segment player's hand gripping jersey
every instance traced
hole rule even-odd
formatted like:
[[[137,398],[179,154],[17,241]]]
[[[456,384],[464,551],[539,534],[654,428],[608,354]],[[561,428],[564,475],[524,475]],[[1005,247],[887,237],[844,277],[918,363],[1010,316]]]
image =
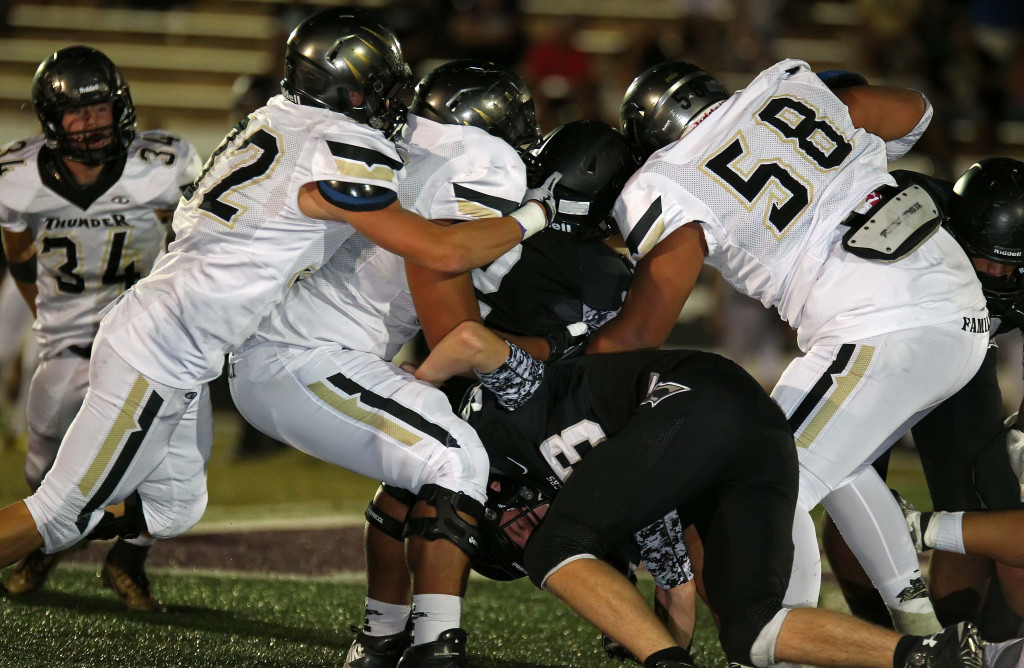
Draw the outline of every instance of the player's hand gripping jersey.
[[[887,172],[885,147],[881,138],[854,127],[845,105],[833,95],[804,62],[787,59],[764,71],[744,90],[731,97],[677,141],[654,153],[627,185],[615,207],[615,216],[634,260],[639,260],[660,240],[687,223],[700,222],[708,248],[707,260],[735,289],[779,310],[780,315],[798,331],[800,348],[829,339],[856,340],[891,331],[945,321],[964,311],[983,309],[984,302],[965,254],[942,229],[912,254],[892,264],[867,261],[846,253],[838,242],[847,228],[841,223],[850,212],[863,207],[866,197],[880,186],[896,183]]]
[[[189,387],[214,379],[220,372],[223,353],[243,342],[298,278],[319,268],[355,230],[346,224],[308,218],[298,209],[297,196],[302,185],[318,181],[340,181],[396,190],[404,166],[393,146],[380,132],[327,109],[296,105],[279,95],[244,120],[211,156],[197,182],[180,205],[173,220],[176,239],[149,277],[124,296],[104,321],[104,331],[126,361],[150,377],[175,387]]]
[[[331,260],[317,273],[298,282],[282,304],[260,326],[256,338],[305,347],[334,344],[374,354],[388,361],[419,329],[402,258],[379,247],[359,233],[349,236]],[[443,124],[411,115],[396,145],[407,163],[406,175],[397,189],[403,207],[432,220],[463,220],[504,215],[518,207],[526,188],[525,167],[513,147],[477,127]]]
[[[158,256],[163,252],[167,229],[158,212],[173,210],[181,197],[181,189],[193,182],[201,164],[193,146],[179,138],[158,131],[140,132],[127,150],[127,158],[108,162],[96,183],[86,187],[77,187],[59,156],[43,145],[43,137],[14,142],[0,152],[0,225],[12,232],[30,231],[36,243],[39,269],[36,330],[43,356],[49,358],[72,346],[89,349],[100,322],[100,311],[119,295],[149,273]]]

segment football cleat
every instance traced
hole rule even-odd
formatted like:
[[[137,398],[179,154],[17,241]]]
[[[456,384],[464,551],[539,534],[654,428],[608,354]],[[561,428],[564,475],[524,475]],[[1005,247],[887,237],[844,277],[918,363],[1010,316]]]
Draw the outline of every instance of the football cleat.
[[[926,545],[924,541],[925,533],[932,513],[918,511],[914,506],[895,490],[890,489],[903,514],[913,543],[917,552],[924,552],[933,548]]]
[[[984,644],[976,627],[971,622],[962,622],[945,628],[938,633],[918,638],[903,664],[903,668],[982,668],[984,663]]]
[[[349,628],[357,634],[348,651],[343,668],[395,668],[401,658],[403,653],[411,644],[411,632],[407,629],[398,633],[384,636],[370,636],[364,633],[355,625]]]
[[[4,586],[10,596],[20,596],[32,593],[42,587],[45,583],[51,570],[61,558],[61,553],[49,555],[44,553],[38,548],[19,561],[14,569],[5,582]]]
[[[453,628],[444,632],[434,641],[412,646],[405,650],[397,668],[468,668],[466,649],[467,632],[460,628]]]
[[[104,586],[113,590],[129,610],[136,612],[163,612],[167,609],[153,597],[150,591],[150,584],[144,566],[149,550],[149,546],[138,546],[119,540],[109,552],[101,570],[101,577]]]
[[[606,634],[602,634],[601,639],[601,646],[610,659],[615,659],[620,662],[629,661],[640,663],[633,654],[620,643]]]

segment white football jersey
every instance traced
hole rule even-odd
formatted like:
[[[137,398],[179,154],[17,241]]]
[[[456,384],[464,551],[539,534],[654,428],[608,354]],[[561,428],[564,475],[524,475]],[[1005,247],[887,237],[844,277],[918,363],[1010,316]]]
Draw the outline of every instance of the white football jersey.
[[[317,270],[355,230],[347,224],[308,218],[298,209],[298,190],[305,184],[320,181],[338,181],[372,185],[395,190],[404,166],[394,147],[380,132],[330,110],[297,105],[278,95],[235,127],[207,162],[197,182],[177,208],[173,223],[176,239],[148,277],[124,295],[103,322],[104,331],[122,357],[143,374],[173,387],[191,387],[219,376],[224,354],[244,341],[299,277]]]
[[[737,290],[779,310],[780,315],[796,329],[801,349],[826,338],[854,340],[904,328],[944,321],[962,312],[984,308],[984,301],[965,254],[943,229],[905,259],[889,264],[864,260],[847,254],[838,242],[846,228],[840,225],[848,213],[863,206],[867,196],[881,185],[896,183],[887,172],[885,148],[881,138],[854,127],[847,108],[802,61],[784,60],[760,74],[747,88],[733,95],[684,137],[653,154],[626,185],[613,211],[635,262],[648,252],[656,243],[687,223],[700,222],[708,247],[707,261]]]
[[[266,340],[307,347],[332,343],[374,354],[388,360],[420,329],[407,283],[403,259],[379,247],[360,234],[354,232],[320,271],[296,284],[286,298],[260,326],[257,335]],[[407,163],[405,177],[397,189],[402,206],[429,219],[467,220],[473,218],[499,216],[517,207],[525,191],[525,167],[513,147],[475,127],[441,124],[411,114],[396,147]]]
[[[68,186],[71,177],[58,156],[44,147],[42,136],[9,144],[0,155],[0,226],[13,232],[32,231],[37,251],[37,319],[34,326],[43,357],[51,357],[70,346],[90,347],[99,325],[101,310],[138,280],[146,276],[164,248],[167,229],[157,212],[174,210],[182,191],[199,173],[200,161],[193,146],[182,139],[159,131],[140,132],[129,148],[125,162],[111,161],[95,183],[87,187]]]

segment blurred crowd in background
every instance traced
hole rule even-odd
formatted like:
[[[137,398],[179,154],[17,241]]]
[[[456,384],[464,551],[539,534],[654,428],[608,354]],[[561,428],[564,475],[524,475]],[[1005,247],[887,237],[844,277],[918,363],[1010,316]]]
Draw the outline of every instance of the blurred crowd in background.
[[[953,180],[978,158],[1001,155],[1024,159],[1024,0],[377,0],[351,3],[378,10],[397,33],[417,79],[444,60],[479,57],[514,68],[525,76],[536,99],[539,121],[544,131],[578,118],[596,118],[617,126],[618,106],[631,79],[651,65],[669,59],[684,59],[704,67],[735,91],[772,63],[787,57],[805,59],[817,70],[837,68],[859,71],[873,84],[895,84],[924,90],[935,107],[935,118],[920,145],[900,166]],[[109,53],[126,74],[140,110],[140,127],[165,127],[185,135],[202,150],[214,148],[189,131],[213,124],[208,136],[219,138],[234,121],[279,91],[284,42],[293,25],[327,3],[323,0],[138,0],[79,2],[72,0],[0,0],[0,110],[26,109],[31,72],[47,52],[6,59],[4,43],[30,49],[48,38],[57,47],[73,43],[122,42],[230,49],[243,45],[261,50],[265,67],[231,76],[223,108],[189,104],[182,122],[170,118],[167,105],[148,104],[141,86],[146,80],[203,81],[197,74],[139,65]],[[707,275],[681,317],[671,344],[713,348],[740,362],[769,388],[796,351],[794,338],[777,316]],[[209,13],[213,22],[227,16],[253,15],[271,20],[272,30],[257,40],[218,38],[216,29],[195,34],[150,28],[141,37],[126,12],[136,12],[154,26],[154,14],[166,13],[168,26],[189,13]],[[103,30],[102,16],[86,30],[46,29],[44,10],[69,7],[122,12],[123,35]],[[1004,386],[1007,403],[1020,402],[1020,357],[1004,355],[1014,380]],[[9,379],[19,367],[0,359]],[[0,135],[0,144],[20,138]]]

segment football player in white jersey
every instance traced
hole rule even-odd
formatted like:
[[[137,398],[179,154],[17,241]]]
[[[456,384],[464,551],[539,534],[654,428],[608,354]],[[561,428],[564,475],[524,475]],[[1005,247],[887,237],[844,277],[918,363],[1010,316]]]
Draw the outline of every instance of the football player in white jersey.
[[[407,589],[383,600],[367,599],[367,631],[376,637],[397,636],[389,641],[393,662],[403,666],[466,666],[466,633],[459,627],[468,559],[476,547],[476,528],[486,495],[488,460],[475,432],[453,414],[445,395],[390,363],[399,348],[419,331],[420,319],[441,318],[444,314],[416,313],[416,280],[441,282],[425,289],[446,290],[445,283],[469,280],[467,275],[436,274],[383,248],[366,234],[348,236],[337,253],[314,275],[297,283],[248,341],[231,356],[231,391],[240,413],[263,432],[316,457],[411,492],[414,505],[405,532],[416,613],[413,647],[404,631],[410,614]],[[532,98],[521,79],[509,70],[481,61],[455,61],[435,69],[419,84],[396,147],[408,164],[397,194],[403,206],[430,219],[464,221],[498,215],[517,209],[526,189],[526,169],[514,146],[531,144],[539,138]],[[361,643],[353,644],[346,666],[376,665]],[[386,565],[370,562],[371,572]]]
[[[621,108],[622,128],[648,158],[616,203],[616,218],[638,270],[621,313],[592,338],[587,352],[603,352],[661,345],[706,261],[738,290],[771,306],[796,330],[804,356],[793,361],[772,392],[792,426],[801,461],[800,493],[794,532],[796,556],[786,606],[816,605],[820,580],[820,555],[809,511],[823,501],[882,594],[898,630],[924,634],[939,629],[898,507],[870,462],[925,413],[965,384],[978,369],[987,349],[988,317],[980,287],[967,256],[939,223],[933,203],[916,189],[897,186],[886,170],[887,160],[906,152],[928,125],[932,108],[921,93],[905,89],[857,86],[832,92],[802,61],[786,60],[764,71],[745,89],[731,96],[718,81],[692,64],[670,61],[647,70],[630,85]],[[832,490],[851,491],[838,502]]]
[[[82,404],[88,385],[89,358],[103,308],[145,275],[165,248],[167,221],[184,188],[195,179],[201,164],[194,147],[179,138],[159,132],[136,133],[136,115],[127,84],[116,66],[102,53],[86,46],[71,46],[53,53],[39,66],[32,85],[32,99],[44,135],[12,143],[5,149],[0,188],[0,222],[4,246],[15,260],[11,270],[16,284],[34,314],[41,360],[33,376],[28,402],[29,442],[24,474],[31,490],[36,490],[53,463],[61,440]],[[161,608],[150,594],[143,563],[154,539],[141,537],[117,542],[108,555],[102,571],[104,582],[115,590],[130,609],[150,612]],[[41,587],[58,556],[36,550],[21,561],[4,585],[12,595],[26,594]]]
[[[388,127],[392,99],[405,84],[409,71],[393,32],[364,11],[341,7],[322,10],[302,22],[288,38],[283,93],[242,121],[216,150],[175,211],[173,227],[177,238],[147,276],[122,295],[105,315],[92,348],[89,388],[82,408],[63,441],[55,463],[34,496],[0,510],[0,565],[6,565],[39,547],[50,554],[86,538],[147,533],[158,538],[181,534],[200,519],[206,504],[205,470],[212,432],[210,413],[203,409],[207,383],[219,374],[224,353],[242,343],[297,279],[318,269],[351,236],[362,233],[392,250],[441,270],[460,271],[492,260],[547,223],[547,207],[539,201],[529,202],[510,216],[444,228],[400,208],[395,191],[403,170],[401,158],[379,128]]]

